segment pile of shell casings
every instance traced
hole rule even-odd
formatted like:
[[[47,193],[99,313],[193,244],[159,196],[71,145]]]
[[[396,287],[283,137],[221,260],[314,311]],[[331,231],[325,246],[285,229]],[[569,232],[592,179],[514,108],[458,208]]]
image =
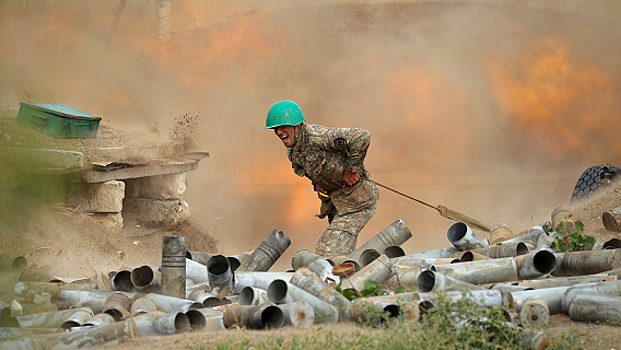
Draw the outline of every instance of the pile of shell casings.
[[[162,263],[156,268],[145,266],[102,274],[102,288],[95,278],[67,282],[26,267],[25,258],[6,255],[0,256],[0,264],[19,273],[19,280],[13,285],[13,291],[0,293],[0,347],[23,349],[75,349],[92,347],[119,340],[187,332],[219,331],[231,328],[260,329],[275,329],[285,326],[308,326],[317,323],[381,321],[383,317],[394,317],[403,322],[417,322],[436,304],[440,290],[452,302],[467,296],[481,306],[498,306],[507,309],[507,321],[520,326],[546,326],[551,314],[564,313],[579,321],[621,321],[618,312],[613,312],[613,303],[621,301],[621,282],[617,281],[621,259],[620,241],[597,242],[593,250],[568,253],[555,252],[549,247],[552,240],[540,225],[515,235],[505,223],[493,226],[489,239],[481,239],[463,222],[454,223],[447,231],[450,247],[408,255],[399,247],[413,236],[403,221],[397,220],[347,256],[325,258],[302,249],[292,257],[292,270],[285,272],[268,271],[292,243],[285,233],[276,229],[253,251],[228,257],[186,250],[185,236],[163,236]],[[348,300],[336,288],[358,292],[365,290],[367,281],[374,281],[389,294]],[[544,332],[532,329],[525,333],[524,348],[543,349],[550,342]],[[552,214],[552,227],[568,221],[567,208],[559,207]],[[416,292],[394,293],[400,287]]]

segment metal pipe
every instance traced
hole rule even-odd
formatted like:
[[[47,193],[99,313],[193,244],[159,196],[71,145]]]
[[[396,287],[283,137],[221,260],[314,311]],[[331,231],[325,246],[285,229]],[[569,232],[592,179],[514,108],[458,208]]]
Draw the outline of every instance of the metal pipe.
[[[456,258],[460,260],[462,262],[480,260],[486,260],[491,259],[490,257],[476,253],[472,252],[474,251],[466,250],[468,251],[461,251],[453,253],[450,254],[449,258]]]
[[[206,318],[200,311],[196,310],[188,310],[185,314],[188,318],[190,326],[190,331],[199,331],[205,328],[207,323]]]
[[[483,255],[492,258],[499,258],[520,256],[528,253],[528,247],[522,242],[517,243],[500,244],[477,249],[470,250],[471,252]]]
[[[413,258],[399,257],[397,258],[391,258],[391,260],[395,266],[404,267],[418,267],[427,268],[432,266],[436,259],[430,258]]]
[[[387,246],[383,253],[385,255],[391,258],[401,257],[406,255],[404,249],[397,245]]]
[[[22,337],[16,338],[16,337],[4,339],[0,339],[0,346],[4,349],[8,349],[31,350],[38,350],[45,349],[45,345],[38,339],[36,339],[31,336],[27,337]]]
[[[194,290],[196,291],[191,292],[187,298],[188,300],[192,300],[198,302],[202,304],[206,307],[213,307],[227,304],[227,302],[220,298],[208,292],[203,291],[199,290]]]
[[[32,327],[37,328],[57,328],[61,326],[64,321],[74,313],[79,310],[90,312],[93,316],[92,310],[87,307],[78,308],[69,310],[63,310],[40,313],[19,316],[15,316],[20,328]]]
[[[311,305],[304,301],[296,301],[298,302],[277,305],[283,313],[284,317],[284,325],[290,325],[295,327],[299,327],[303,326],[308,327],[312,326],[314,322],[315,316],[314,310]]]
[[[209,277],[206,265],[202,264],[190,259],[186,259],[186,264],[185,268],[186,272],[186,277],[190,279],[194,282],[199,284],[204,283],[209,281]]]
[[[372,248],[379,252],[383,252],[387,247],[395,245],[399,246],[412,237],[412,233],[401,219],[398,219],[352,252],[349,256],[352,260],[359,262],[361,254],[367,249]]]
[[[90,312],[83,310],[78,310],[69,316],[59,327],[64,330],[68,330],[74,327],[82,327],[86,322],[90,320],[93,316],[92,312]]]
[[[130,316],[133,317],[157,311],[157,307],[153,301],[147,298],[142,297],[132,301],[130,309]]]
[[[109,314],[114,317],[117,322],[123,319],[130,317],[131,301],[129,297],[121,293],[115,293],[106,300],[103,312]]]
[[[59,331],[58,328],[28,328],[6,327],[0,327],[0,346],[3,345],[2,341],[7,338],[11,338],[24,337],[56,333]],[[18,347],[14,348],[7,346],[6,349],[22,349]]]
[[[382,255],[358,272],[342,281],[341,286],[342,290],[353,289],[359,292],[365,288],[365,282],[369,280],[379,283],[384,282],[390,278],[394,271],[394,265],[390,259],[386,256]]]
[[[260,305],[264,304],[271,303],[268,298],[266,290],[252,287],[248,286],[243,288],[239,295],[238,301],[239,305]]]
[[[268,287],[271,282],[276,279],[281,279],[286,281],[290,281],[293,275],[293,272],[269,272],[251,271],[249,272],[236,272],[235,275],[236,282],[235,285],[235,294],[239,294],[243,288],[248,286],[267,290]]]
[[[306,267],[313,272],[323,281],[331,285],[336,285],[340,280],[339,276],[334,275],[332,271],[335,264],[331,260],[316,254],[312,253],[305,249],[300,249],[292,258],[292,266],[295,271],[303,267]]]
[[[163,236],[162,257],[162,265],[161,270],[162,274],[161,293],[170,297],[183,298],[185,297],[186,263],[186,240],[184,236]]]
[[[186,312],[191,309],[199,309],[204,307],[204,305],[200,303],[191,300],[183,299],[154,293],[150,293],[143,296],[153,301],[159,310],[167,313]]]
[[[277,304],[281,304],[285,302],[289,299],[295,301],[305,301],[313,307],[316,316],[315,323],[334,323],[338,321],[339,316],[336,307],[320,299],[313,295],[290,283],[283,280],[277,279],[272,282],[268,287],[267,292],[268,299],[272,302]]]
[[[338,276],[338,275],[342,275],[346,274],[349,275],[360,270],[361,268],[360,264],[356,261],[346,256],[337,256],[329,259],[335,263],[335,265],[333,268],[333,273]],[[350,271],[349,265],[352,265],[353,269],[352,273],[346,273],[346,271]]]
[[[466,282],[474,284],[480,284],[500,282],[510,281],[514,281],[518,279],[517,266],[514,258],[500,258],[493,259],[458,263],[460,264],[453,264],[433,265],[431,269],[448,276]]]
[[[609,231],[614,232],[621,232],[621,206],[614,209],[603,212],[601,216],[604,227]]]
[[[407,290],[411,290],[417,287],[418,282],[418,278],[423,269],[419,266],[415,267],[403,267],[395,266],[394,270],[395,272],[385,283],[392,291],[399,287],[403,287]]]
[[[128,320],[98,327],[89,328],[76,332],[70,332],[61,334],[53,338],[45,339],[45,350],[71,350],[96,347],[108,343],[122,339],[134,339],[139,337],[138,329],[134,320],[128,319]]]
[[[405,259],[410,258],[414,259],[423,258],[447,258],[452,253],[460,251],[456,247],[450,246],[452,247],[447,247],[420,253],[406,255],[399,258]]]
[[[450,264],[460,263],[463,262],[459,259],[451,258],[437,258],[439,259],[434,259],[433,265]]]
[[[68,291],[94,291],[97,289],[97,285],[72,284],[62,283],[34,282],[24,281],[19,281],[15,283],[13,293],[28,300],[32,301],[36,295],[43,293],[50,293],[53,302],[57,299],[60,292],[65,290]]]
[[[323,281],[315,274],[307,268],[302,267],[297,270],[291,279],[290,283],[308,293],[329,304],[334,306],[339,314],[338,317],[340,322],[347,321],[351,318],[350,317],[347,312],[351,305],[350,301],[329,285]]]
[[[602,294],[617,296],[621,296],[621,281],[614,280],[616,281],[611,281],[592,283],[575,285],[570,288],[566,290],[562,298],[562,305],[561,303],[562,310],[566,313],[568,312],[571,301],[575,293],[583,292],[594,292]]]
[[[0,316],[10,317],[11,315],[11,304],[5,303],[4,301],[0,300]]]
[[[25,257],[6,253],[0,253],[0,271],[16,270],[23,270],[27,268],[27,261]]]
[[[250,255],[239,267],[236,271],[268,271],[284,252],[291,244],[290,238],[282,231],[278,229],[274,229],[269,235]]]
[[[415,301],[421,301],[420,297],[419,296],[419,292],[404,292],[406,293],[386,294],[388,295],[377,296],[371,297],[374,299],[383,301],[388,302],[395,302],[397,303]]]
[[[522,234],[516,235],[500,243],[506,244],[523,242],[521,243],[528,243],[537,246],[539,238],[545,232],[541,226],[536,226],[529,229],[526,233]]]
[[[594,283],[587,283],[589,284],[578,285],[573,287],[569,286],[522,291],[509,292],[506,297],[509,308],[519,313],[525,300],[531,297],[540,297],[546,300],[551,315],[563,313],[562,304],[563,295],[568,289],[580,286],[587,286],[594,285]]]
[[[190,321],[188,317],[185,313],[179,312],[168,313],[160,311],[144,314],[128,319],[134,321],[137,327],[138,331],[140,337],[146,337],[151,336],[173,334],[189,332],[191,328]]]
[[[621,239],[615,238],[613,238],[605,242],[604,243],[602,249],[612,249],[621,248]]]
[[[449,300],[455,302],[464,298],[469,298],[477,305],[486,307],[491,306],[496,306],[501,307],[503,304],[503,300],[502,293],[497,290],[472,290],[470,291],[449,291],[444,293],[444,296]],[[431,301],[435,305],[437,302],[439,295],[438,293],[420,293],[419,291],[418,295],[421,301]]]
[[[203,265],[207,265],[207,262],[212,255],[207,253],[191,251],[186,251],[186,258],[201,264]]]
[[[233,293],[235,281],[228,259],[222,255],[215,255],[208,260],[207,269],[209,279],[209,283],[213,292],[217,292],[217,294],[223,296],[232,295]]]
[[[617,279],[613,276],[602,276],[594,275],[592,276],[579,276],[573,277],[553,278],[537,279],[524,281],[520,281],[517,286],[525,287],[534,289],[555,288],[553,287],[572,286],[578,284],[592,283],[610,281]]]
[[[95,314],[102,313],[104,309],[106,300],[113,294],[123,293],[131,299],[137,294],[135,293],[127,293],[115,291],[60,291],[57,298],[56,305],[59,310],[68,309],[76,305],[80,305],[91,308]]]
[[[518,279],[534,279],[553,272],[557,267],[557,260],[555,254],[554,254],[547,250],[540,250],[530,254],[514,257],[518,270]]]
[[[229,259],[230,267],[231,265],[231,270],[234,272],[245,262],[252,253],[255,250],[251,250],[243,253],[230,256],[226,258]]]
[[[607,295],[591,292],[580,292],[575,295],[569,305],[568,314],[572,320],[586,322],[609,322],[618,324],[621,323],[621,310],[619,306],[621,303],[621,297]]]
[[[608,249],[604,250],[599,250],[581,251],[565,253],[555,253],[557,264],[556,268],[551,274],[555,276],[569,276],[593,274],[611,270],[621,267],[621,249]]]
[[[99,313],[94,316],[88,320],[88,321],[83,324],[83,327],[98,327],[115,323],[117,321],[111,315],[104,313]]]
[[[540,327],[547,326],[550,321],[550,312],[546,300],[540,297],[531,297],[523,302],[519,316],[522,325],[527,326],[535,326]]]
[[[131,270],[120,270],[122,271],[117,271],[115,275],[111,279],[110,277],[110,282],[111,290],[121,291],[126,292],[134,292],[135,290],[134,286],[131,280]]]
[[[517,286],[510,284],[504,284],[500,283],[502,284],[494,284],[488,289],[493,290],[497,290],[501,292],[503,297],[503,304],[506,304],[508,301],[508,293],[512,292],[529,290],[533,290],[533,288],[529,288],[525,287]]]
[[[145,265],[135,269],[131,270],[130,279],[132,283],[136,290],[143,292],[157,292],[161,289],[161,284],[160,280],[154,270],[149,266]]]
[[[224,325],[223,320],[223,316],[222,314],[218,316],[206,316],[205,313],[203,312],[203,315],[205,315],[206,327],[205,325],[204,331],[216,331],[225,330],[226,328]],[[203,310],[196,310],[198,311],[202,311]]]
[[[551,227],[554,232],[563,221],[568,222],[574,222],[574,219],[572,218],[573,214],[572,210],[566,206],[558,206],[552,211],[551,216]]]
[[[378,251],[372,248],[368,248],[363,251],[360,255],[359,260],[361,266],[364,267],[371,263],[381,255]]]
[[[284,323],[284,315],[279,307],[272,305],[238,305],[227,308],[224,314],[223,321],[225,327],[230,328],[234,326],[240,326],[249,329],[277,329],[282,327]]]
[[[513,231],[510,226],[504,223],[498,223],[497,225],[493,226],[490,232],[490,246],[504,241],[513,237]]]
[[[395,303],[378,300],[371,298],[358,298],[352,302],[350,312],[352,321],[356,323],[363,324],[370,323],[374,324],[381,323],[386,321],[384,315],[393,318],[398,317],[400,312],[400,306]]]
[[[447,232],[447,237],[450,242],[459,250],[470,250],[487,246],[468,226],[468,225],[462,222],[458,222],[450,226]]]
[[[455,291],[484,290],[484,288],[443,275],[440,273],[429,270],[425,270],[418,276],[417,287],[419,292]]]

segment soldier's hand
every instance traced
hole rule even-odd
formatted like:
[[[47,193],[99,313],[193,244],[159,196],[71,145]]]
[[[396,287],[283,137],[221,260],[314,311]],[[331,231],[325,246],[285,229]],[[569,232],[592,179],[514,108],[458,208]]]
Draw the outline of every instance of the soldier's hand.
[[[315,188],[317,192],[318,196],[318,198],[324,200],[330,197],[327,191],[321,186],[317,184],[315,184]]]
[[[360,178],[359,174],[350,172],[346,170],[345,171],[342,178],[343,186],[343,187],[356,185],[355,184],[360,180]]]

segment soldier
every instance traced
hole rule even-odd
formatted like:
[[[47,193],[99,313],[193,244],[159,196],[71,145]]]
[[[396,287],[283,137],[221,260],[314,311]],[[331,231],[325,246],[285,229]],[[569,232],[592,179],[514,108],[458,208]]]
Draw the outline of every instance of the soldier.
[[[284,100],[273,104],[267,114],[266,129],[272,129],[285,146],[295,174],[309,178],[322,203],[320,213],[315,215],[321,219],[328,217],[329,225],[318,241],[316,247],[316,254],[330,258],[351,253],[356,247],[358,234],[375,213],[379,194],[378,188],[363,163],[370,143],[370,133],[364,129],[344,128],[333,128],[309,124],[304,124],[305,118],[300,107],[294,101]]]

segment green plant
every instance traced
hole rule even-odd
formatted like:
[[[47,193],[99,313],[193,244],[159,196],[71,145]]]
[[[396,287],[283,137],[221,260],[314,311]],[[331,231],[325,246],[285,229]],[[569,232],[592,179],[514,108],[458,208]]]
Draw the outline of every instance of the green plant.
[[[586,350],[586,348],[578,345],[580,342],[580,336],[575,328],[572,328],[569,334],[564,333],[559,337],[553,340],[547,350]]]
[[[471,299],[464,296],[456,302],[448,299],[443,293],[439,293],[436,304],[423,319],[423,331],[421,335],[423,342],[433,347],[449,349],[515,349],[517,345],[521,344],[524,336],[524,329],[507,322],[503,309],[499,307],[482,307],[478,305]]]
[[[579,220],[572,222],[567,220],[573,215],[569,215],[553,230],[549,223],[543,226],[544,231],[547,235],[554,234],[554,239],[550,247],[555,250],[563,252],[567,252],[588,250],[592,249],[596,241],[595,237],[584,234],[584,224]]]
[[[481,307],[465,296],[457,301],[450,300],[440,292],[434,307],[423,318],[421,322],[397,322],[394,317],[381,322],[364,323],[360,331],[351,331],[341,332],[319,328],[300,336],[285,337],[268,336],[266,340],[244,338],[243,340],[222,340],[217,343],[217,350],[247,349],[266,350],[295,350],[299,349],[330,350],[344,349],[357,350],[389,349],[436,350],[479,349],[507,350],[528,349],[528,335],[535,330],[519,327],[506,321],[503,309],[499,307]],[[581,340],[573,333],[553,344],[560,344],[553,350],[567,350]],[[385,314],[380,310],[376,310],[375,320]],[[199,346],[194,346],[195,350],[204,350]]]
[[[352,301],[359,297],[358,293],[354,290],[352,289],[348,289],[344,291],[342,290],[341,283],[339,283],[335,288],[335,290],[341,294],[350,301]]]
[[[376,296],[384,295],[386,294],[382,288],[381,288],[377,282],[371,280],[367,280],[366,282],[365,280],[365,289],[361,290],[360,293],[361,297]]]

